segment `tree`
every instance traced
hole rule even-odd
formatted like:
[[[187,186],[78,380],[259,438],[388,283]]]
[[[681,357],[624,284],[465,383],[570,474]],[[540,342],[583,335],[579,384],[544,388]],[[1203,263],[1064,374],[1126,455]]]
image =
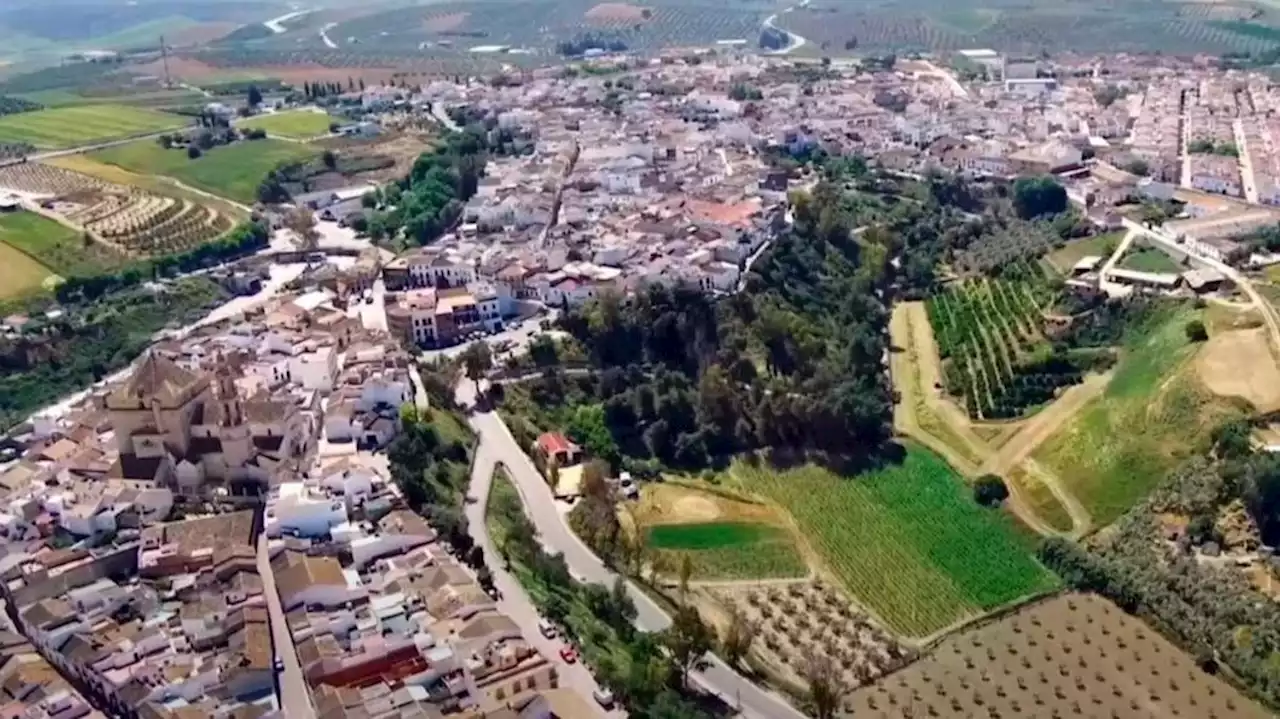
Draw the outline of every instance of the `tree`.
[[[662,633],[662,643],[669,652],[674,669],[678,672],[681,687],[688,687],[688,675],[705,654],[713,648],[713,633],[702,621],[696,609],[686,605],[677,608],[670,627]]]
[[[731,608],[729,623],[721,642],[724,657],[730,666],[736,666],[746,657],[760,628],[759,623],[751,621],[739,607],[735,605]]]
[[[807,699],[811,709],[818,719],[833,719],[847,690],[842,680],[840,668],[836,666],[828,656],[818,653],[809,657],[803,669],[803,677],[808,685]]]
[[[337,165],[337,156],[332,150],[325,150],[321,155],[322,162],[327,169],[334,170]]]
[[[689,586],[689,582],[693,573],[693,566],[691,558],[688,554],[683,554],[681,560],[679,567],[679,585],[681,601],[683,603],[687,601],[687,597]]]
[[[247,103],[250,108],[256,108],[263,102],[263,98],[261,92],[255,85],[251,84],[248,88],[247,93]]]
[[[316,228],[316,220],[313,212],[307,206],[300,206],[289,211],[283,218],[284,227],[291,231],[294,237],[293,241],[296,248],[309,254],[315,251],[318,247],[320,234]]]
[[[463,355],[463,361],[467,378],[474,382],[477,396],[480,396],[480,381],[492,367],[493,363],[491,351],[489,345],[481,339],[468,346]]]
[[[1250,454],[1252,450],[1252,426],[1247,419],[1240,417],[1235,417],[1222,422],[1211,431],[1211,439],[1214,451],[1217,456],[1224,459],[1243,458]]]
[[[993,474],[984,474],[976,480],[973,487],[974,500],[984,506],[995,506],[1009,497],[1009,491],[1004,481],[999,477]]]
[[[1195,319],[1187,322],[1184,329],[1187,338],[1190,342],[1205,342],[1208,338],[1207,330],[1202,320]]]
[[[193,160],[201,157],[202,153],[201,149],[195,145],[191,145],[187,147],[187,154],[188,158]]]
[[[1065,188],[1049,175],[1040,177],[1026,177],[1016,180],[1013,187],[1014,206],[1020,217],[1028,219],[1060,213],[1066,209],[1068,202]]]

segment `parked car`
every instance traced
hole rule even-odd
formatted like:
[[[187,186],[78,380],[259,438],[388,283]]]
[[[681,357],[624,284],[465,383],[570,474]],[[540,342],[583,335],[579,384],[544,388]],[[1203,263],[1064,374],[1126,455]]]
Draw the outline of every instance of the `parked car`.
[[[611,709],[615,702],[614,696],[610,690],[606,688],[601,687],[593,690],[593,697],[600,706],[605,709]]]
[[[549,639],[556,637],[557,633],[556,626],[548,620],[542,618],[538,623],[538,629],[543,636]]]
[[[559,653],[561,658],[568,664],[574,664],[577,660],[577,653],[574,647],[567,645],[560,649]]]

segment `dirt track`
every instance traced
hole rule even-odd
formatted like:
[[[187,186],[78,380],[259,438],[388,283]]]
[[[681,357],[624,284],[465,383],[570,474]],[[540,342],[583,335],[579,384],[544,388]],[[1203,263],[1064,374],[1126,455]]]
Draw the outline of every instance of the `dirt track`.
[[[1051,424],[1042,436],[1038,433],[1022,438],[1025,430],[1019,431],[997,453],[973,431],[968,419],[958,407],[941,396],[940,383],[940,361],[924,306],[921,302],[906,302],[895,305],[891,318],[890,329],[893,346],[899,350],[891,355],[892,380],[902,399],[895,407],[894,422],[896,431],[917,440],[942,456],[958,471],[969,477],[975,477],[986,471],[993,457],[1027,455],[1058,426],[1073,414],[1078,407],[1061,412],[1060,421]],[[1009,482],[1011,510],[1030,528],[1043,535],[1062,535],[1033,511],[1017,483]],[[1049,473],[1037,467],[1036,472],[1060,501],[1059,492],[1066,493]],[[1072,534],[1083,531],[1075,512],[1068,509],[1076,525]],[[1073,497],[1064,507],[1079,506]]]

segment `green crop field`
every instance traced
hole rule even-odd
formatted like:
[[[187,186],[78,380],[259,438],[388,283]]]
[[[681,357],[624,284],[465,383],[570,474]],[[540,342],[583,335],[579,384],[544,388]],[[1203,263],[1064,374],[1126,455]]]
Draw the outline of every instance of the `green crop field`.
[[[182,127],[190,123],[184,118],[147,109],[108,104],[64,107],[17,114],[0,117],[0,142],[29,143],[41,149],[59,149],[155,133]]]
[[[766,525],[742,522],[710,522],[706,523],[654,525],[646,530],[646,545],[670,557],[669,566],[678,567],[685,556],[689,558],[695,579],[705,580],[755,579],[801,577],[807,575],[807,568],[787,533],[780,529]]]
[[[168,176],[195,187],[248,205],[256,201],[257,188],[269,171],[285,163],[304,161],[319,154],[317,150],[297,143],[278,140],[239,141],[229,146],[216,147],[191,160],[184,149],[165,149],[154,141],[142,141],[105,149],[91,154],[93,158],[140,174]]]
[[[964,618],[1056,586],[1056,580],[1030,555],[1007,516],[978,506],[959,476],[939,457],[920,447],[910,444],[903,464],[845,478],[813,465],[781,472],[739,462],[731,472],[744,489],[767,496],[789,510],[810,544],[854,596],[897,632],[914,637],[930,635]]]
[[[327,114],[303,110],[260,115],[240,122],[237,126],[241,128],[261,128],[267,132],[268,136],[298,139],[307,139],[328,134],[330,125],[334,120]]]
[[[0,216],[0,243],[19,252],[5,254],[21,254],[29,260],[28,269],[21,272],[6,267],[6,275],[32,273],[31,264],[41,267],[40,281],[52,273],[63,276],[95,274],[103,270],[120,266],[124,260],[122,256],[95,242],[86,242],[81,234],[57,222],[31,212],[19,212]]]
[[[1151,491],[1184,456],[1194,452],[1211,427],[1233,410],[1229,403],[1213,398],[1192,373],[1181,371],[1196,349],[1185,337],[1185,323],[1202,314],[1186,306],[1158,313],[1125,341],[1120,362],[1105,392],[1045,442],[1033,456],[1056,473],[1090,513],[1097,527],[1111,522]]]

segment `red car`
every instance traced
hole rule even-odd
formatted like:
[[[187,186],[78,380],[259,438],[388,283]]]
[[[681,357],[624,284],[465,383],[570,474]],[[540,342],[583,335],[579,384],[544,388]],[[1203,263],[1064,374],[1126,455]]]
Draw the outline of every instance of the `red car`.
[[[577,660],[577,653],[574,647],[566,645],[560,649],[559,653],[561,657],[566,663],[571,664],[575,663]]]

